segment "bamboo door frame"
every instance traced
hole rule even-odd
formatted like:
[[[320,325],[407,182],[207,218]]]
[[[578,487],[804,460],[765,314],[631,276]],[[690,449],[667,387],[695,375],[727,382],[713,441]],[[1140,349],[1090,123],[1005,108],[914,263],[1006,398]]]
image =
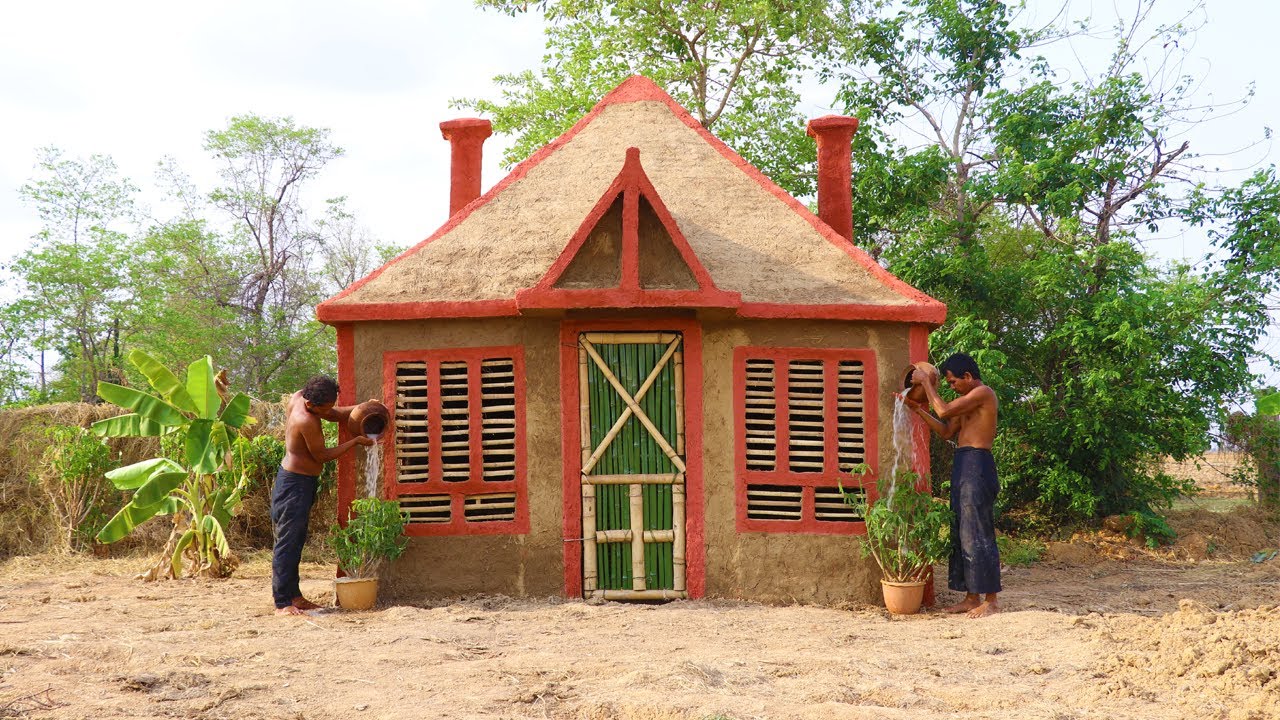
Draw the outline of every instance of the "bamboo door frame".
[[[685,462],[685,590],[689,598],[701,598],[705,592],[705,549],[704,545],[702,436],[703,420],[701,327],[696,321],[688,318],[673,318],[665,320],[567,320],[561,323],[560,357],[562,448],[563,481],[562,490],[565,597],[583,597],[582,440],[580,413],[579,334],[586,333],[673,331],[683,336]]]

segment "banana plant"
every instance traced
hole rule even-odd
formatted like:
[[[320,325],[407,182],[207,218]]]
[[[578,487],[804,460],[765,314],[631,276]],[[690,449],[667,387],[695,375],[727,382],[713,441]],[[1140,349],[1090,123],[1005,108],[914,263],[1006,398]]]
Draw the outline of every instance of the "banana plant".
[[[238,474],[233,449],[241,428],[252,423],[249,396],[241,392],[227,398],[225,374],[215,375],[212,359],[208,355],[188,365],[185,382],[147,353],[134,349],[128,359],[148,380],[152,393],[100,381],[97,391],[100,398],[133,412],[97,422],[91,427],[97,435],[109,437],[158,437],[171,435],[182,439],[181,462],[167,457],[156,457],[108,472],[106,476],[119,489],[133,492],[129,502],[98,532],[97,539],[109,544],[128,536],[134,529],[154,516],[172,516],[174,526],[163,554],[143,579],[184,576],[184,559],[189,559],[185,572],[188,576],[226,577],[234,567],[226,561],[232,554],[225,535],[233,513],[250,481],[242,461]]]

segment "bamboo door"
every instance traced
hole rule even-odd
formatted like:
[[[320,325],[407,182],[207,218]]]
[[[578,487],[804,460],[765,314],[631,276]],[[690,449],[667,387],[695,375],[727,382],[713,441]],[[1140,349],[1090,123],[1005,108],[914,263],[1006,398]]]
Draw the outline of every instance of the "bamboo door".
[[[676,333],[584,333],[579,336],[580,413],[582,446],[583,595],[610,600],[685,598],[685,489],[682,336]]]

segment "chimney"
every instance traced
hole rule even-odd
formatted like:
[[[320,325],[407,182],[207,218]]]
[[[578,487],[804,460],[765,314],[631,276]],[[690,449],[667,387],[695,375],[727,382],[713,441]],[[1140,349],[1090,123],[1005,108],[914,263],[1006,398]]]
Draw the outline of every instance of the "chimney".
[[[482,147],[484,140],[492,134],[492,127],[489,120],[477,118],[460,118],[439,123],[443,137],[451,143],[451,180],[449,217],[451,217],[481,194]]]
[[[808,121],[807,134],[816,139],[818,160],[818,216],[839,234],[852,242],[851,140],[859,124],[858,118],[833,115],[828,115]]]

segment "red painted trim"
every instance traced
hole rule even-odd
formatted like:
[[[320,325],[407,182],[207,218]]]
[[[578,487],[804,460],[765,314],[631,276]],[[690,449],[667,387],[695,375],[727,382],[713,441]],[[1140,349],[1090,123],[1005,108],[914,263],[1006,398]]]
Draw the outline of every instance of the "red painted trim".
[[[671,318],[666,320],[646,319],[566,321],[561,324],[560,343],[560,372],[562,427],[562,491],[565,593],[567,597],[582,597],[581,437],[577,346],[579,334],[584,332],[673,331],[683,334],[683,349],[685,401],[686,589],[692,599],[705,595],[705,542],[702,439],[704,423],[702,396],[703,378],[701,328],[695,320]]]
[[[929,492],[931,487],[930,429],[920,417],[913,417],[913,453],[912,466],[918,477],[917,489],[924,492]],[[929,325],[913,324],[909,329],[909,362],[913,364],[922,361],[927,362],[929,358],[928,345]],[[932,569],[926,583],[923,604],[927,607],[933,607],[936,603],[936,594]]]
[[[455,214],[429,237],[317,307],[317,318],[327,323],[355,320],[417,319],[435,317],[483,317],[516,315],[516,303],[510,300],[410,303],[342,304],[338,302],[378,276],[390,266],[421,250],[424,246],[450,232],[474,212],[523,178],[545,159],[569,142],[610,105],[644,101],[664,103],[675,116],[696,132],[731,163],[801,216],[830,242],[840,248],[884,285],[919,306],[917,315],[898,317],[897,306],[888,306],[887,316],[851,305],[759,304],[763,312],[778,313],[766,315],[743,315],[747,317],[801,317],[819,319],[894,320],[940,325],[945,318],[945,305],[890,274],[866,253],[843,238],[832,228],[703,127],[691,114],[648,78],[633,75],[606,95],[569,130],[533,154],[487,192]],[[520,301],[520,306],[540,307]]]
[[[511,317],[519,315],[515,299],[498,300],[395,303],[328,304],[328,300],[317,307],[317,318],[322,322],[333,324],[338,322],[355,321],[404,320],[440,318],[468,318]]]
[[[945,321],[946,305],[925,305],[921,304],[907,305],[841,304],[797,305],[770,303],[745,302],[737,310],[738,316],[746,318],[777,319],[814,319],[926,323],[937,326]]]
[[[918,487],[922,491],[930,488],[930,455],[929,451],[930,431],[924,421],[918,417],[913,417],[913,456],[912,465],[919,478]],[[922,361],[927,362],[929,357],[928,344],[929,327],[922,324],[915,324],[909,327],[909,362],[913,364]]]
[[[408,361],[427,362],[430,448],[428,479],[424,481],[398,483],[394,441],[387,444],[385,477],[394,479],[388,484],[388,498],[409,494],[435,494],[451,496],[451,517],[449,523],[414,523],[406,526],[405,534],[412,536],[453,536],[507,534],[527,534],[530,530],[527,483],[526,392],[524,346],[501,346],[384,352],[382,365],[384,397],[396,397],[396,363]],[[515,387],[515,479],[511,481],[484,481],[481,468],[483,427],[481,413],[480,364],[484,359],[512,358]],[[460,361],[468,364],[468,401],[473,421],[470,426],[470,478],[463,482],[445,482],[442,475],[441,450],[441,404],[439,386],[439,363]],[[516,496],[515,520],[502,522],[467,522],[464,518],[464,498],[469,495],[513,492]]]
[[[356,405],[354,328],[351,324],[343,323],[336,326],[337,342],[337,366],[339,390],[338,404],[346,406]],[[336,510],[337,522],[344,527],[350,518],[350,508],[355,496],[355,461],[353,452],[346,452],[338,458],[337,475],[337,497]],[[339,443],[347,442],[352,437],[344,423],[338,423],[338,437]]]
[[[723,291],[717,288],[685,238],[643,169],[638,148],[631,147],[627,151],[622,169],[596,204],[552,265],[535,286],[516,293],[518,308],[571,308],[708,307],[731,308],[741,305],[740,293]],[[619,287],[583,289],[567,289],[555,287],[600,221],[617,200],[620,193],[623,199]],[[695,279],[698,290],[646,290],[640,286],[639,203],[641,196],[646,200],[669,235],[675,248]]]
[[[687,290],[599,289],[570,289],[557,288],[546,290],[521,290],[517,295],[521,309],[545,308],[558,309],[587,308],[607,308],[614,309],[637,308],[671,308],[682,307],[705,308],[735,308],[740,302],[740,294],[717,290],[701,291]]]
[[[735,481],[736,528],[740,532],[764,532],[851,535],[865,534],[865,523],[840,523],[817,520],[814,516],[815,488],[837,487],[837,479],[847,487],[858,483],[839,469],[837,443],[831,440],[824,449],[824,470],[816,474],[789,471],[789,428],[788,424],[789,362],[793,360],[821,360],[824,364],[824,438],[836,438],[838,418],[836,411],[839,360],[857,360],[863,363],[863,388],[866,456],[873,473],[860,483],[873,496],[879,463],[878,418],[879,387],[875,350],[859,348],[818,348],[736,347],[734,351],[733,391],[735,440]],[[774,361],[777,423],[776,430],[776,464],[774,471],[753,471],[746,468],[746,431],[745,412],[746,366],[748,359],[769,359]],[[750,519],[747,515],[747,484],[763,484],[797,486],[802,488],[802,518],[796,521]]]

